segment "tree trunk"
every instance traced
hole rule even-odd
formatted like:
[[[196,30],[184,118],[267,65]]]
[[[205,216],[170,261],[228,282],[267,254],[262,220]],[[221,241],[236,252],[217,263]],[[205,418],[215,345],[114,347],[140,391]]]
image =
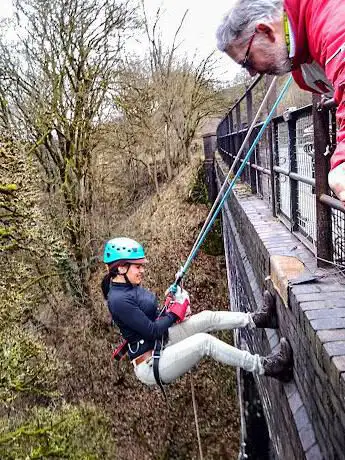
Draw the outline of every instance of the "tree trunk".
[[[171,161],[170,142],[170,128],[168,124],[166,122],[165,127],[165,158],[167,174],[167,178],[169,182],[171,181],[173,176],[172,169]]]
[[[154,173],[153,173],[155,188],[155,192],[156,190],[157,195],[159,195],[159,188],[158,175],[157,160],[155,155],[154,157]]]

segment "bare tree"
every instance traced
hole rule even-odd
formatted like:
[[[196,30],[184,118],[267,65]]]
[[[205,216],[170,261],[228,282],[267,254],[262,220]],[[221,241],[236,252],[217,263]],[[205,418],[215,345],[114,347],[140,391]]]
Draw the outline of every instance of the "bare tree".
[[[212,54],[197,63],[190,62],[186,59],[179,63],[174,74],[175,82],[175,103],[174,114],[172,118],[172,125],[175,130],[178,140],[179,145],[177,162],[185,164],[190,161],[190,147],[198,129],[202,121],[219,113],[223,103],[220,93],[215,89],[212,75],[215,61]]]
[[[160,29],[161,10],[158,9],[152,24],[146,14],[144,1],[142,1],[145,33],[148,44],[148,53],[147,64],[143,60],[132,63],[126,62],[126,68],[121,79],[118,98],[116,102],[123,116],[122,128],[126,130],[127,143],[124,150],[132,163],[138,166],[138,162],[144,164],[148,175],[158,194],[160,180],[164,177],[169,181],[174,176],[179,165],[187,163],[190,159],[190,148],[199,126],[204,119],[217,113],[224,104],[220,104],[220,99],[214,87],[212,76],[214,61],[212,56],[199,60],[195,57],[190,61],[186,58],[179,57],[177,53],[179,47],[178,38],[188,11],[183,15],[170,45],[165,45],[162,40]]]
[[[128,2],[120,2],[112,0],[56,0],[49,2],[38,0],[16,0],[18,41],[10,47],[2,40],[0,47],[0,71],[2,77],[0,95],[0,115],[3,124],[11,128],[12,133],[26,143],[29,152],[35,154],[42,168],[47,190],[51,195],[60,196],[61,207],[52,218],[58,217],[58,222],[69,243],[69,249],[76,262],[83,294],[87,294],[93,238],[90,217],[92,202],[91,159],[94,145],[93,136],[95,128],[102,119],[102,113],[109,93],[113,87],[124,39],[132,28],[137,26],[135,11]]]
[[[178,164],[188,162],[190,158],[190,147],[201,122],[208,117],[218,113],[223,106],[220,94],[216,90],[213,75],[215,64],[215,60],[212,53],[204,59],[197,58],[196,53],[192,59],[179,57],[177,53],[179,48],[179,37],[188,13],[187,9],[183,15],[176,29],[171,45],[164,46],[161,37],[159,23],[161,16],[161,10],[157,10],[154,22],[150,28],[148,19],[145,13],[145,7],[144,0],[142,0],[145,20],[145,29],[149,43],[151,72],[156,91],[159,95],[160,107],[165,129],[165,159],[168,177],[172,178],[172,171]],[[177,136],[178,145],[174,154],[171,150],[171,137]]]
[[[179,45],[177,41],[188,11],[186,10],[175,32],[171,45],[164,46],[160,34],[159,22],[161,17],[161,8],[157,9],[154,21],[151,28],[145,10],[145,1],[141,0],[144,17],[144,23],[146,34],[149,44],[149,56],[152,81],[159,96],[161,113],[164,124],[164,135],[165,145],[164,149],[165,155],[165,161],[168,179],[169,181],[173,176],[173,171],[171,145],[170,139],[172,126],[172,116],[175,106],[177,96],[174,86],[174,80],[173,76],[175,63],[175,55]]]

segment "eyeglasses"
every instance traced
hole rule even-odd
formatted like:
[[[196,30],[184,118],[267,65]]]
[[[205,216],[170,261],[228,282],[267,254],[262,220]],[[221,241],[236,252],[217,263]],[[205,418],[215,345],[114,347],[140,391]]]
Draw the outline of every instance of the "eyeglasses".
[[[248,46],[244,59],[240,64],[242,68],[247,69],[248,69],[252,66],[251,65],[248,61],[249,61],[250,48],[251,50],[252,43],[256,34],[256,30],[251,37],[249,42]]]

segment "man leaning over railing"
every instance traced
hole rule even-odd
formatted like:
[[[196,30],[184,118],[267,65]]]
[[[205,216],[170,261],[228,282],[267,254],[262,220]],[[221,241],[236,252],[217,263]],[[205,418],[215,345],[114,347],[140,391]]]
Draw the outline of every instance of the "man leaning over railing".
[[[329,185],[339,199],[345,203],[345,1],[334,0],[237,0],[231,11],[227,13],[217,31],[218,48],[223,51],[244,68],[253,76],[258,73],[263,74],[281,75],[291,71],[296,82],[303,89],[333,97],[338,106],[337,113],[338,128],[337,139],[337,147],[331,159],[331,170],[328,177]]]

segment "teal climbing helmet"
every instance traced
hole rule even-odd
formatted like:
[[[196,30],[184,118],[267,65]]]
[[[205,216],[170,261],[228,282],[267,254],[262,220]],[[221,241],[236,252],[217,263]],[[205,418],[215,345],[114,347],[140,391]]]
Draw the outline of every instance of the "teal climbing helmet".
[[[143,246],[134,240],[129,238],[123,237],[119,237],[107,241],[105,245],[103,259],[104,263],[108,264],[120,261],[127,262],[133,262],[143,263],[147,262]]]

